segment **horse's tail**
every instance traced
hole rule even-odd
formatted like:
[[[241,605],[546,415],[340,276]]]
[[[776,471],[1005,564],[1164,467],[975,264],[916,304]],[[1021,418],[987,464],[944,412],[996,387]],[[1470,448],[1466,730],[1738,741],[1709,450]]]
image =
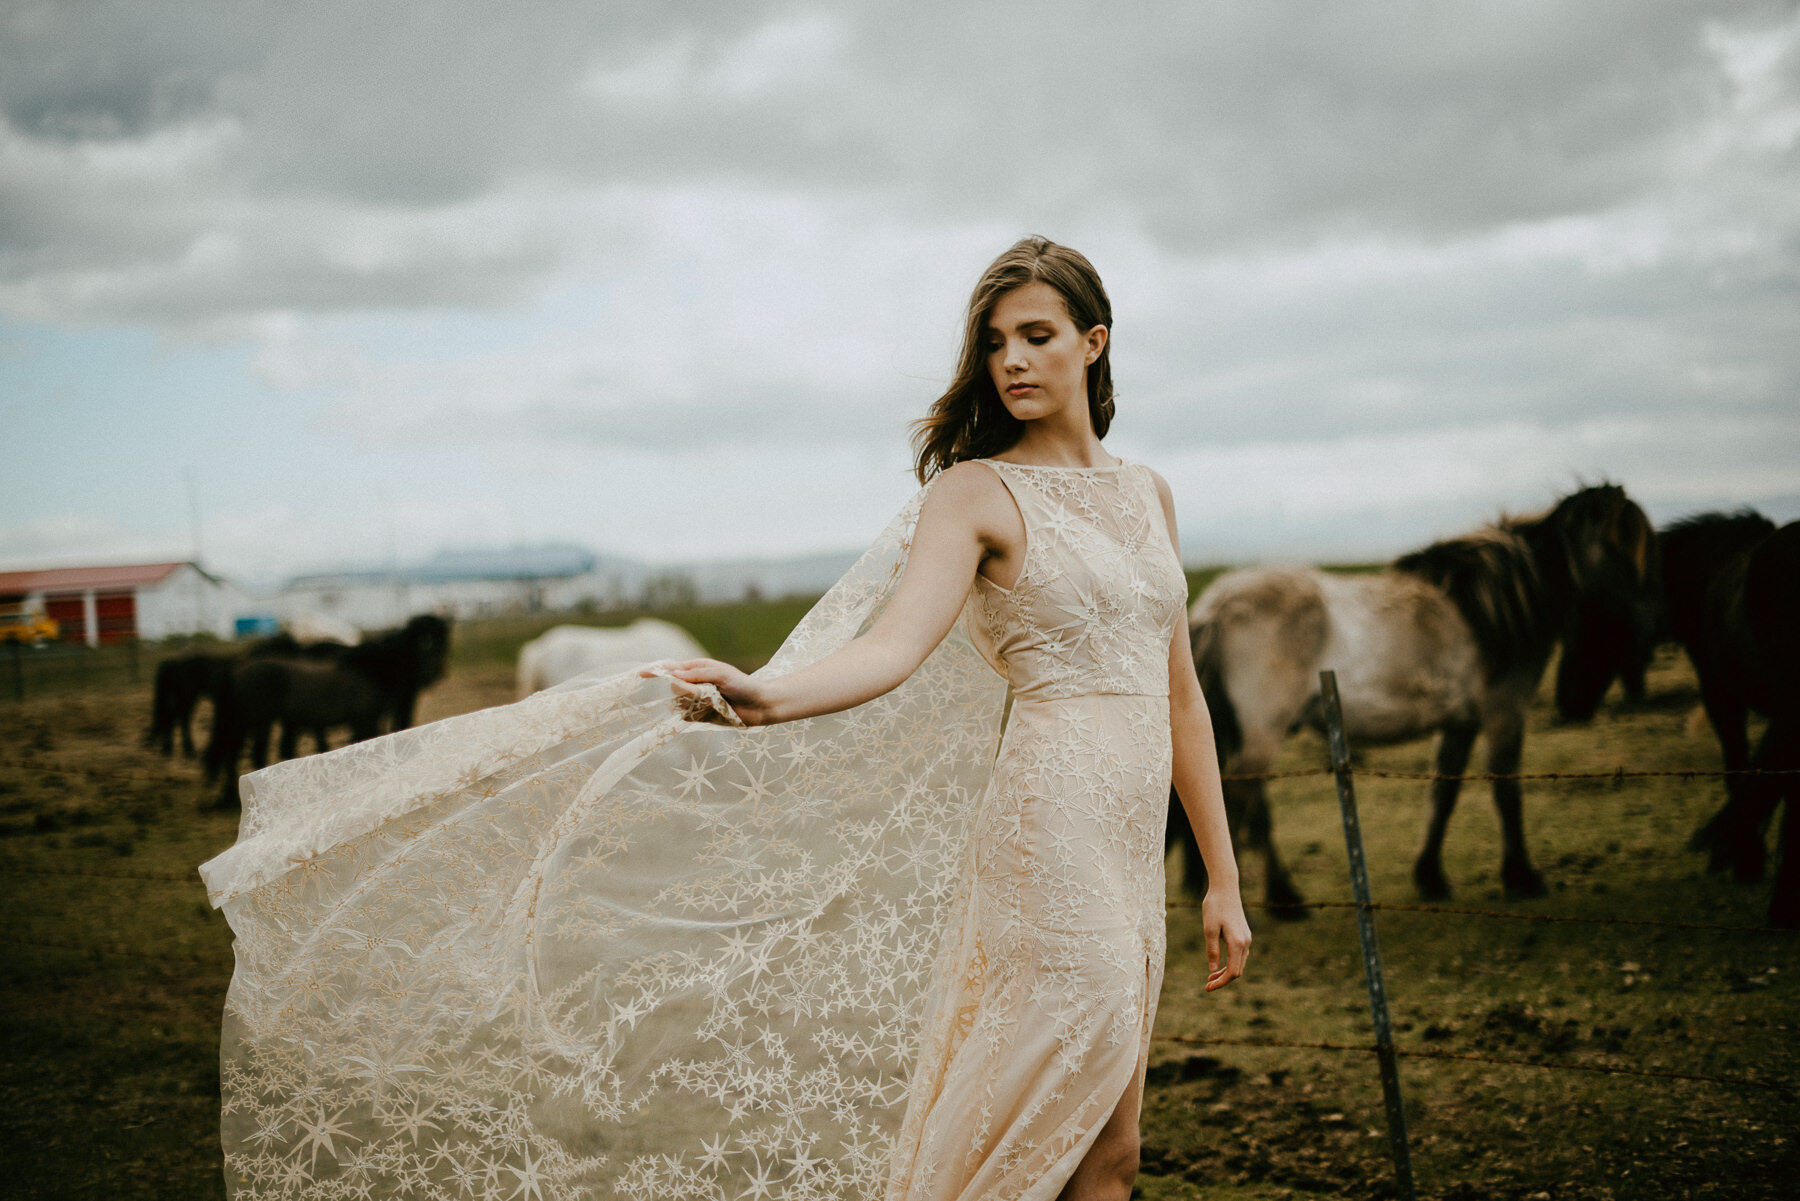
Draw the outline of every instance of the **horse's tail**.
[[[1217,752],[1222,766],[1227,763],[1242,749],[1243,737],[1241,726],[1225,686],[1222,632],[1216,620],[1204,620],[1192,625],[1191,634],[1193,656],[1200,684],[1210,715]]]

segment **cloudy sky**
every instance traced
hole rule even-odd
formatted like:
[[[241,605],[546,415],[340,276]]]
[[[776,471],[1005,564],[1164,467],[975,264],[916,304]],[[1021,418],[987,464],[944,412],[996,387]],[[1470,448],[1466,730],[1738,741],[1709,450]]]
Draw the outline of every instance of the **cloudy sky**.
[[[1800,13],[1795,3],[1537,2],[936,3],[180,3],[0,2],[0,562],[25,564],[184,556],[191,549],[190,480],[208,564],[247,578],[466,547],[563,540],[654,560],[805,552],[864,544],[910,492],[906,430],[947,380],[968,288],[991,257],[1027,231],[1077,245],[1099,266],[1114,301],[1119,414],[1108,446],[1160,468],[1174,486],[1189,561],[1385,555],[1603,477],[1619,480],[1658,518],[1729,502],[1800,517]]]

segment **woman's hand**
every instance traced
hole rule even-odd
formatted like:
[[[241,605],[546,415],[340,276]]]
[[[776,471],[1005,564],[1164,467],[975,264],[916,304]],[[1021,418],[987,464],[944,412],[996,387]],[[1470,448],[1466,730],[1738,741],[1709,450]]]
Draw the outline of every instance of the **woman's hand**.
[[[1222,891],[1210,887],[1201,906],[1208,968],[1208,976],[1205,991],[1209,992],[1225,986],[1243,974],[1251,939],[1251,934],[1237,888]],[[1221,964],[1221,942],[1225,949]]]
[[[696,659],[662,664],[671,676],[671,689],[679,695],[697,695],[700,690],[686,685],[710,684],[715,686],[743,723],[748,726],[768,725],[777,720],[771,709],[764,682],[755,678],[724,662],[712,659]],[[652,672],[643,669],[639,675],[650,676]]]

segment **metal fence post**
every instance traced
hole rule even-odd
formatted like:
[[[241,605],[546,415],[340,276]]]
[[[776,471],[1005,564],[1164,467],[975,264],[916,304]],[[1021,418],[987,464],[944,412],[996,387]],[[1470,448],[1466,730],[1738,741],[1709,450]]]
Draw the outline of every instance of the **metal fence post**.
[[[1320,672],[1321,692],[1356,904],[1357,920],[1387,1114],[1387,1123],[1399,1197],[1404,1201],[1414,1201],[1415,1189],[1381,961],[1373,919],[1372,902],[1339,695],[1334,671]]]

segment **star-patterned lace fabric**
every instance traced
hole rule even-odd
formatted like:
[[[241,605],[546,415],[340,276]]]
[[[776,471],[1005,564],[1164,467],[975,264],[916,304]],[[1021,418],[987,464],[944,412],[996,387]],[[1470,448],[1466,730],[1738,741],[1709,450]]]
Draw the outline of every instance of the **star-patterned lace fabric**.
[[[1012,708],[992,779],[973,828],[968,888],[934,990],[888,1189],[889,1201],[1046,1201],[1058,1194],[1127,1090],[1140,1087],[1164,964],[1163,839],[1170,785],[1169,648],[1184,611],[1186,587],[1149,471],[1136,463],[1096,469],[1046,468],[990,461],[1017,503],[1028,536],[1022,569],[1010,591],[979,576],[965,619],[976,648],[1006,676],[1014,693]]]
[[[1053,1196],[1137,1070],[1161,972],[1161,826],[1168,779],[1166,648],[1185,598],[1154,494],[1142,468],[1061,474],[999,465],[1027,521],[1026,567],[1012,593],[978,583],[959,626],[900,689],[849,712],[751,731],[689,722],[661,679],[583,678],[525,699],[247,775],[239,841],[200,871],[235,932],[236,963],[222,1029],[222,1131],[227,1189],[236,1198],[824,1198]],[[764,672],[782,675],[839,648],[870,625],[898,582],[925,488],[796,629]],[[1007,682],[1017,693],[997,759]]]

